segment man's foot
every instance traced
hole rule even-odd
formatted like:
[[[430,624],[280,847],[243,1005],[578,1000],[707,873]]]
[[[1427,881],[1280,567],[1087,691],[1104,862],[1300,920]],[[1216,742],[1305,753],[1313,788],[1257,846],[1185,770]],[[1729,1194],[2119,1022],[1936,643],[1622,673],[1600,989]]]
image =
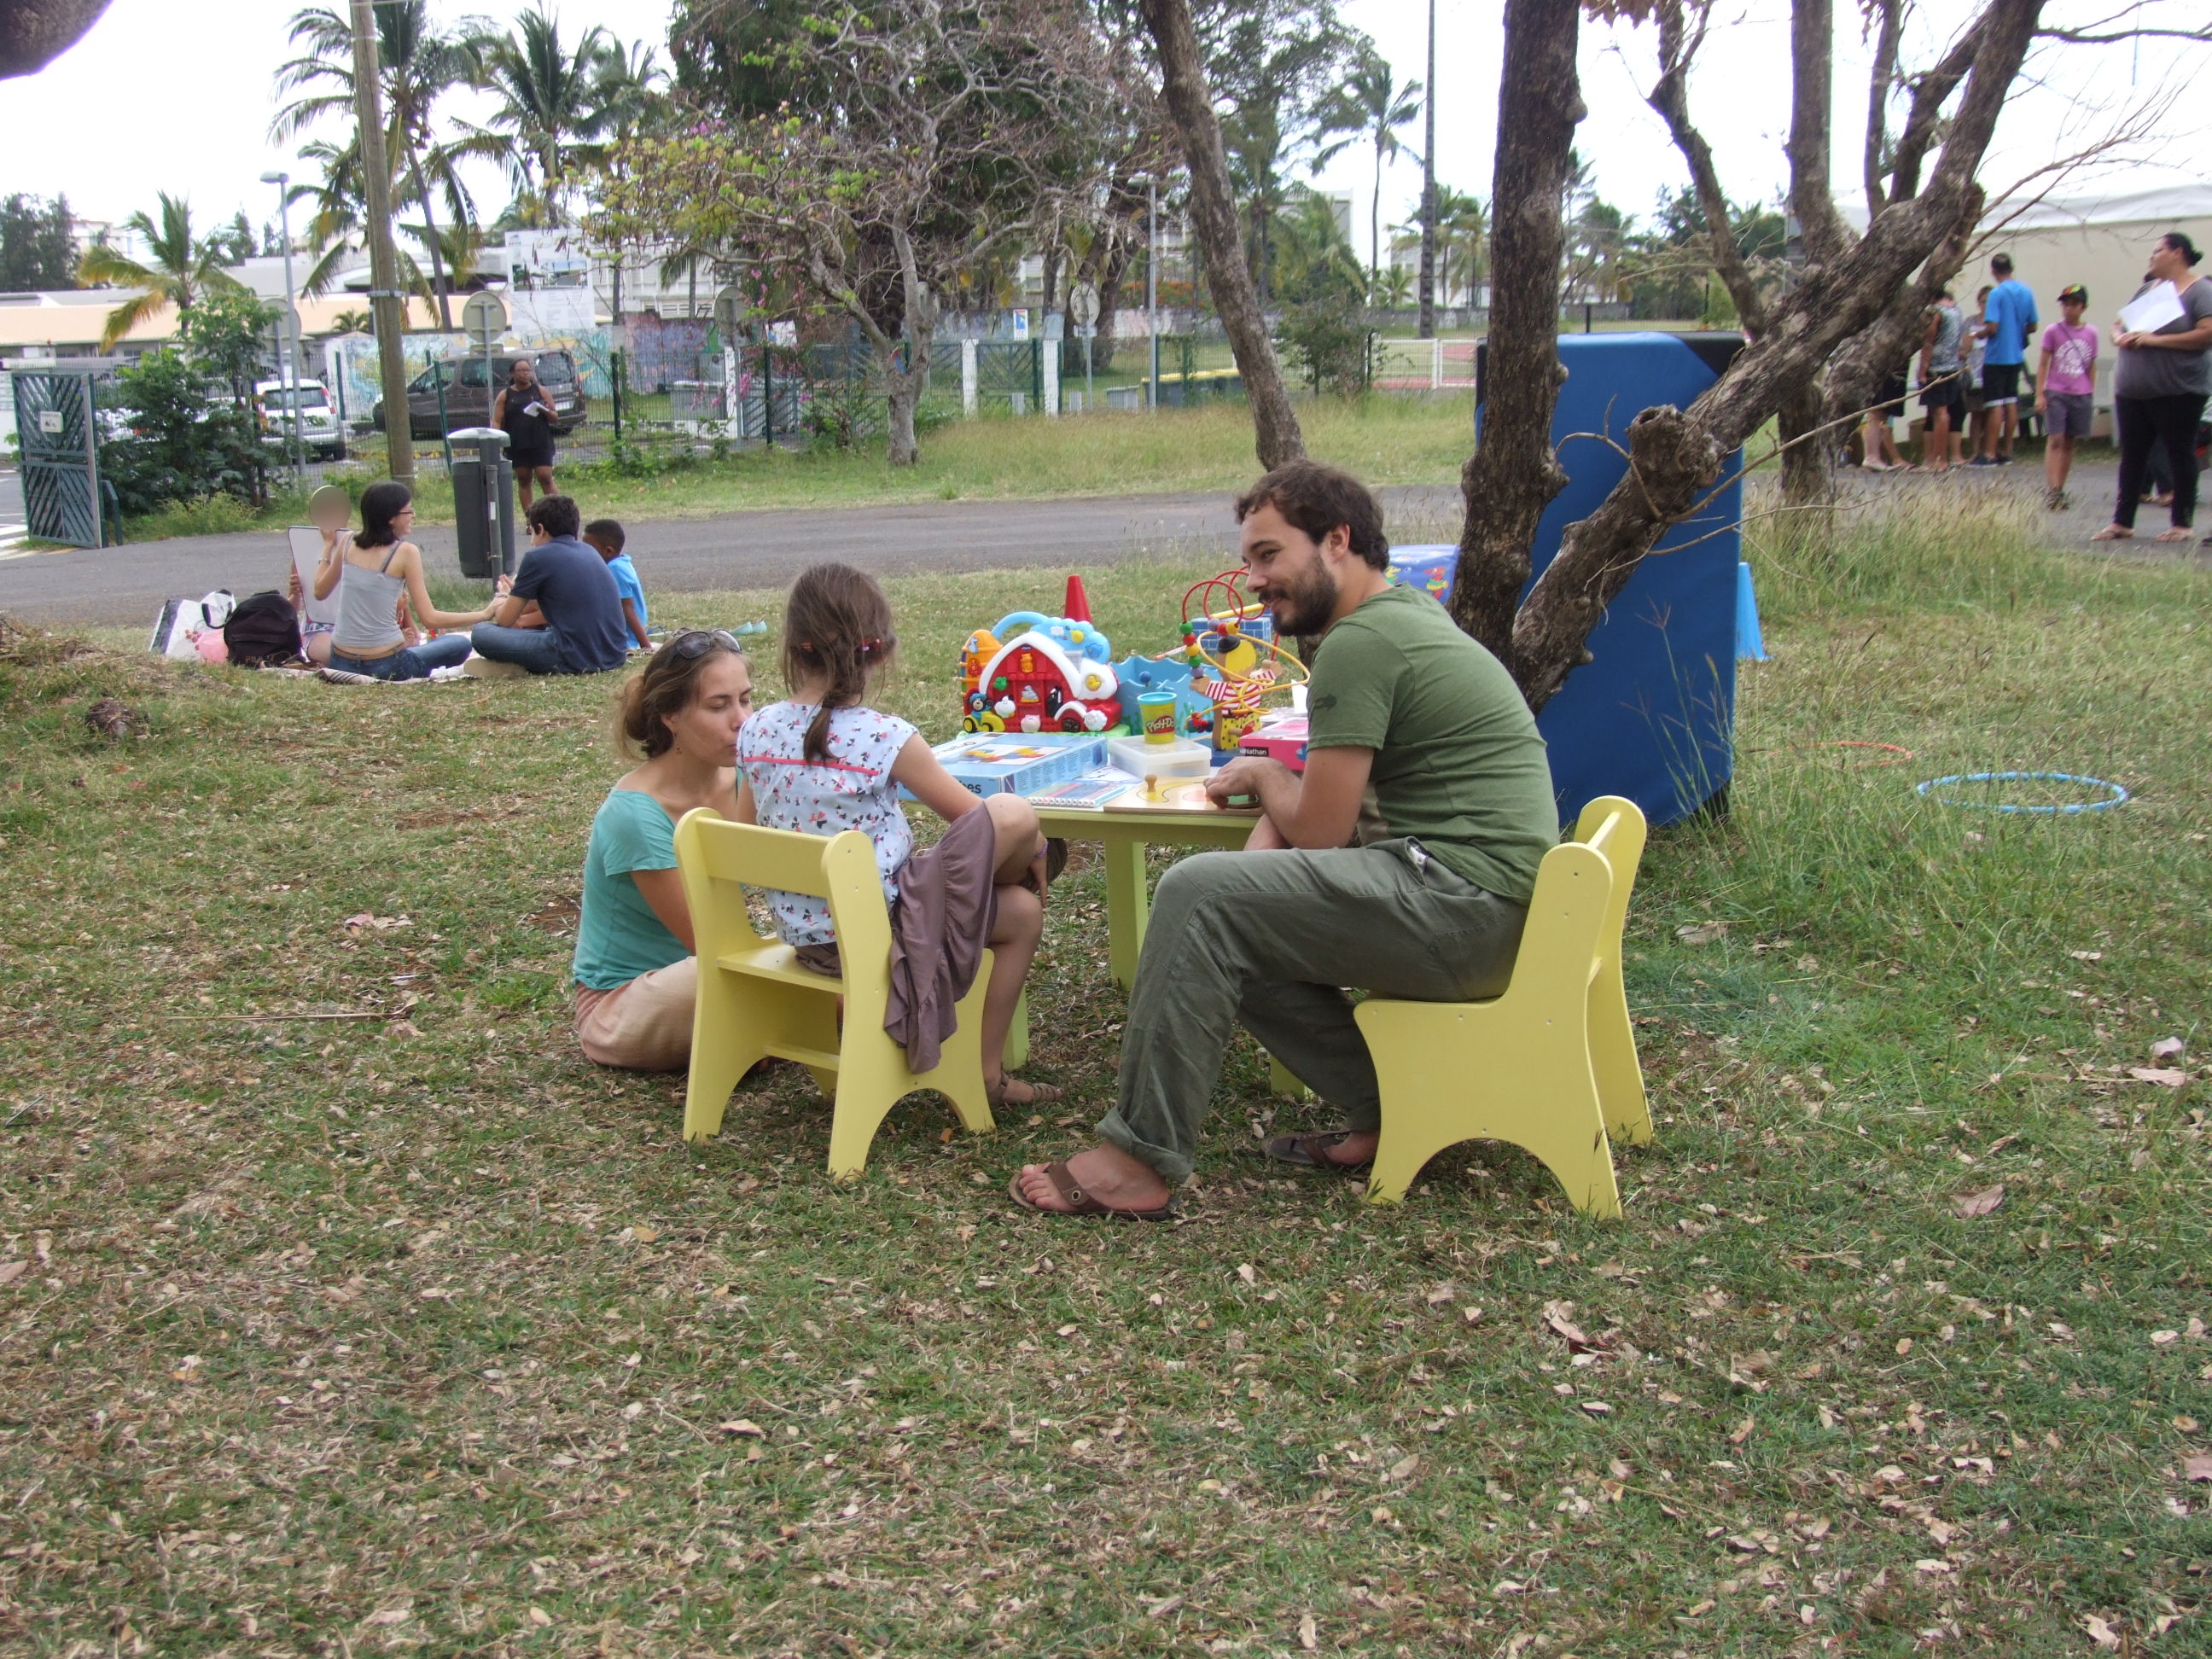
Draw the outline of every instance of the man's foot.
[[[2110,525],[2094,534],[2089,539],[2093,542],[2106,542],[2133,538],[2135,532],[2133,528],[2116,525]]]
[[[2057,487],[2048,487],[2045,495],[2045,505],[2049,511],[2065,511],[2071,504],[2064,490]]]
[[[2185,543],[2191,539],[2194,533],[2192,528],[2183,526],[2176,526],[2161,532],[2155,539],[2160,543],[2170,544]]]
[[[1991,467],[2001,465],[1994,456],[1977,455],[1964,465],[1975,468]]]
[[[1027,1208],[1060,1214],[1121,1214],[1150,1218],[1167,1212],[1171,1196],[1167,1182],[1150,1166],[1113,1145],[1100,1145],[1079,1153],[1060,1164],[1024,1166],[1010,1182],[1010,1195]]]
[[[1296,1166],[1327,1169],[1348,1175],[1364,1172],[1371,1165],[1379,1141],[1378,1133],[1340,1130],[1276,1136],[1263,1143],[1263,1152],[1273,1160]]]

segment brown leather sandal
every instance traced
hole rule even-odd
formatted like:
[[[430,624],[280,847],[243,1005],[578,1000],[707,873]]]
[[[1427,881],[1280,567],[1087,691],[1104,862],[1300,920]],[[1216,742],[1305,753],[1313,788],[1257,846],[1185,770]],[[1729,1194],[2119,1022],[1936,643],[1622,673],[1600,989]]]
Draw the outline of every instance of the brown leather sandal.
[[[1173,1202],[1149,1210],[1123,1208],[1107,1206],[1089,1196],[1073,1178],[1065,1160],[1045,1166],[1044,1173],[1067,1208],[1064,1211],[1049,1210],[1030,1200],[1021,1190],[1019,1170],[1009,1182],[1008,1194],[1018,1206],[1034,1212],[1050,1216],[1104,1217],[1116,1219],[1156,1223],[1171,1221],[1176,1213]]]
[[[1340,1145],[1352,1133],[1349,1129],[1275,1136],[1262,1144],[1265,1156],[1285,1164],[1328,1170],[1349,1177],[1364,1177],[1371,1168],[1372,1158],[1352,1164],[1327,1156],[1328,1151]]]
[[[1027,1108],[1059,1101],[1065,1097],[1066,1091],[1059,1086],[1018,1079],[1002,1077],[995,1090],[987,1082],[987,1100],[994,1111],[1003,1109],[1010,1105],[1018,1108]],[[1030,1091],[1030,1098],[1026,1100],[1009,1100],[1006,1092],[1008,1086],[1018,1083]]]

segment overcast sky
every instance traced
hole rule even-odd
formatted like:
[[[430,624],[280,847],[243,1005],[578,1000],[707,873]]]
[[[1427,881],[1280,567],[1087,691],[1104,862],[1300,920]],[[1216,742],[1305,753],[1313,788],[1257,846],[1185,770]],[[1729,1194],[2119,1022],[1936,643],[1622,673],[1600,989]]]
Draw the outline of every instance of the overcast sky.
[[[264,170],[313,171],[267,140],[275,68],[291,55],[285,28],[300,0],[225,0],[216,9],[161,0],[116,0],[84,42],[40,76],[0,82],[0,192],[64,193],[81,216],[118,220],[164,189],[190,197],[198,222],[210,225],[243,207],[257,223],[274,218],[275,187],[257,182]],[[2212,87],[2212,46],[2164,46],[2044,48],[2008,104],[1985,178],[1993,191],[2081,148],[2087,137],[2189,82]],[[1726,187],[1736,199],[1770,199],[1781,186],[1789,92],[1786,0],[1738,0],[1692,82],[1692,105],[1717,152]],[[1589,25],[1581,58],[1588,118],[1577,139],[1606,198],[1641,218],[1686,178],[1641,94],[1653,76],[1650,33]],[[1437,171],[1443,184],[1488,196],[1503,0],[1443,0],[1438,9]],[[2175,100],[2154,142],[2125,157],[2132,184],[2199,176],[2212,146],[2212,99]],[[1340,0],[1347,20],[1369,32],[1403,79],[1425,76],[1426,0]],[[1856,178],[1867,73],[1855,6],[1838,5],[1837,152],[1839,184]],[[658,0],[556,0],[566,33],[601,23],[627,39],[660,36],[665,12]],[[1356,191],[1355,223],[1364,248],[1373,153],[1362,146],[1334,161],[1318,182]],[[1409,218],[1419,186],[1418,165],[1408,157],[1386,173],[1382,198],[1384,222]],[[2096,18],[2137,0],[2050,0],[2047,16]],[[2140,0],[2142,21],[2199,19],[2203,0]],[[511,0],[440,5],[446,18],[471,12],[506,20],[520,8]],[[1932,20],[1909,39],[1908,58],[1923,64],[1942,49]],[[505,187],[488,167],[478,179],[486,217],[502,204]],[[1923,9],[1944,27],[1968,8],[1947,0]],[[1419,147],[1419,122],[1405,136]]]

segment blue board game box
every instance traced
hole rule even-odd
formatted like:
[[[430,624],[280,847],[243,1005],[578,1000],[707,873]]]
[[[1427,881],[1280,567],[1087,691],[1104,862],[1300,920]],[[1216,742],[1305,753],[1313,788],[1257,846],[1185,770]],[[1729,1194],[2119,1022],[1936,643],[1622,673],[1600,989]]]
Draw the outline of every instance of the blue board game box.
[[[933,752],[962,786],[980,797],[1002,793],[1029,794],[1105,763],[1107,745],[1103,738],[1085,733],[976,733],[966,734],[935,746]]]

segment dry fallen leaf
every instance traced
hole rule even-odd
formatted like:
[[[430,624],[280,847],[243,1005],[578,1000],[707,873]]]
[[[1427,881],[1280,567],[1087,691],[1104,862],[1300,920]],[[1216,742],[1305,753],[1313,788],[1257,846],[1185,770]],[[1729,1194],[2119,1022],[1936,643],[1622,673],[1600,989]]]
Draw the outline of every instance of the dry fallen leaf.
[[[1729,924],[1723,922],[1707,922],[1701,924],[1678,927],[1675,931],[1677,938],[1691,945],[1701,945],[1711,943],[1726,936]]]
[[[2192,1454],[2184,1457],[2183,1467],[2185,1479],[2191,1482],[2212,1482],[2212,1454]]]
[[[1609,1403],[1600,1400],[1587,1400],[1581,1402],[1579,1407],[1584,1413],[1595,1417],[1610,1416],[1613,1409]]]
[[[1545,1322],[1549,1329],[1576,1352],[1595,1352],[1597,1347],[1570,1316],[1575,1312],[1575,1304],[1553,1300],[1547,1304],[1544,1311]]]
[[[529,1607],[529,1618],[532,1623],[542,1627],[551,1626],[554,1621],[551,1616],[538,1606],[533,1605]]]
[[[1420,1461],[1418,1455],[1409,1455],[1400,1460],[1390,1468],[1388,1478],[1393,1482],[1403,1481],[1411,1477],[1418,1468]]]
[[[1165,1618],[1182,1606],[1186,1598],[1179,1595],[1161,1600],[1148,1606],[1146,1610],[1147,1617],[1155,1620]]]
[[[2152,1346],[2157,1347],[2169,1346],[2179,1341],[2180,1333],[2174,1329],[2161,1329],[2152,1332],[2149,1338]]]
[[[722,1423],[720,1426],[721,1431],[736,1436],[762,1438],[765,1438],[765,1432],[759,1425],[749,1419],[740,1419]]]
[[[1730,1443],[1741,1446],[1750,1437],[1755,1426],[1754,1419],[1747,1416],[1738,1423],[1727,1437]]]
[[[2188,1083],[2190,1075],[2186,1071],[2170,1068],[2130,1067],[2129,1076],[2137,1081],[2176,1089],[2183,1087]]]
[[[2087,950],[2075,950],[2069,951],[2069,955],[2074,960],[2088,961],[2102,961],[2103,954],[2100,951]]]
[[[1244,1284],[1250,1285],[1256,1282],[1256,1271],[1250,1263],[1243,1263],[1239,1265],[1237,1270],[1237,1276]]]
[[[380,1610],[368,1616],[366,1623],[380,1626],[392,1626],[405,1622],[412,1618],[411,1604],[401,1604],[394,1607]]]
[[[12,1283],[27,1271],[30,1264],[27,1258],[0,1262],[0,1285]]]
[[[2185,1052],[2186,1043],[2181,1037],[2169,1037],[2154,1042],[2149,1052],[2154,1061],[2164,1061],[2179,1058]]]
[[[2001,1205],[2005,1195],[2005,1187],[2001,1183],[1984,1189],[1954,1196],[1951,1203],[1955,1212],[1960,1218],[1970,1218],[1990,1214]]]
[[[650,1226],[639,1226],[632,1229],[632,1236],[635,1242],[641,1243],[650,1243],[657,1241],[659,1235],[657,1229]]]
[[[2096,1647],[2101,1650],[2118,1650],[2121,1644],[2120,1637],[2103,1618],[2094,1614],[2084,1616],[2083,1626]]]
[[[1299,1623],[1297,1635],[1300,1647],[1306,1651],[1316,1651],[1318,1647],[1318,1636],[1317,1623],[1313,1614],[1310,1612],[1303,1615]]]

